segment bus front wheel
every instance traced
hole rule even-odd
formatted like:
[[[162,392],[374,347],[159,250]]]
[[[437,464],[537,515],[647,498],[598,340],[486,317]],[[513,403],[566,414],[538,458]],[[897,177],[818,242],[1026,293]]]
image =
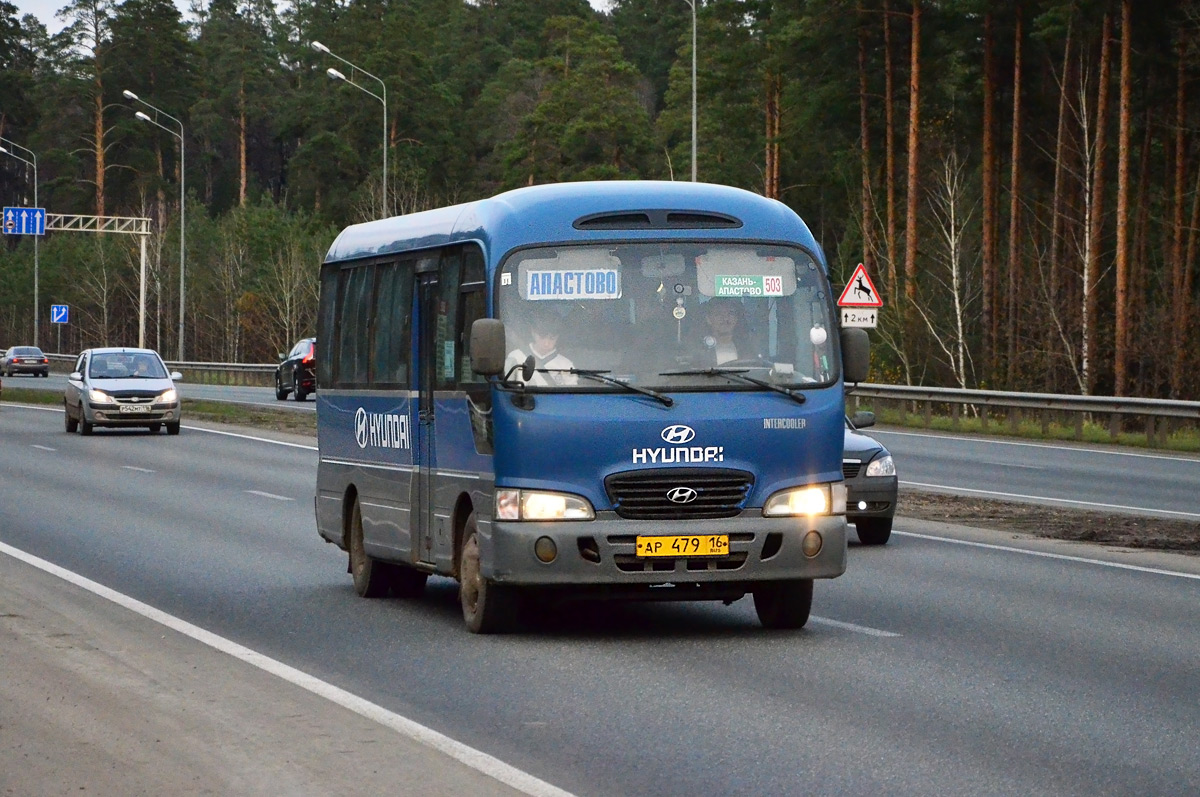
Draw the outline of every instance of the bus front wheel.
[[[800,629],[807,623],[811,609],[813,590],[813,579],[808,579],[786,581],[770,582],[754,588],[753,597],[756,612],[762,625],[769,629]]]
[[[389,565],[375,560],[366,554],[364,547],[361,511],[358,501],[356,499],[352,508],[349,547],[349,558],[350,570],[357,595],[366,598],[384,597],[387,593],[390,583]]]
[[[496,584],[483,577],[481,573],[478,533],[475,514],[471,513],[466,522],[463,545],[460,562],[460,600],[464,619],[469,630],[474,633],[488,634],[505,632],[515,625],[517,610],[517,596],[513,588]]]

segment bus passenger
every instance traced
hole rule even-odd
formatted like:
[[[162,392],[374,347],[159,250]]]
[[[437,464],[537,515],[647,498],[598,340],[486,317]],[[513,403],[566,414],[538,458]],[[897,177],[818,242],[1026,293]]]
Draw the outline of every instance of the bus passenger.
[[[530,323],[530,341],[524,349],[518,348],[508,354],[505,368],[506,372],[524,362],[528,355],[532,354],[535,362],[535,372],[526,384],[534,386],[568,386],[577,384],[578,376],[564,372],[574,367],[573,361],[557,352],[557,342],[561,332],[562,319],[555,311],[543,309],[533,311]],[[519,368],[513,376],[520,379]],[[541,369],[547,369],[544,373]]]

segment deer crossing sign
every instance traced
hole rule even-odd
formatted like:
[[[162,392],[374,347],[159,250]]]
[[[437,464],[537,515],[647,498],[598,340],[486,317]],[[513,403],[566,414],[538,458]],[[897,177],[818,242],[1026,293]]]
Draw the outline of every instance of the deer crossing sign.
[[[876,328],[880,309],[883,304],[882,299],[866,271],[864,264],[859,263],[838,300],[838,304],[841,311],[841,327],[853,327]]]

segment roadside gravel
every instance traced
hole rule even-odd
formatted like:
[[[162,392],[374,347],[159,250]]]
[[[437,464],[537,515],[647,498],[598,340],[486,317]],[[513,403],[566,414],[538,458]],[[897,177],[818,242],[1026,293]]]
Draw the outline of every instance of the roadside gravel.
[[[1044,505],[1001,501],[912,490],[901,487],[897,505],[897,516],[1030,534],[1052,539],[1090,542],[1115,547],[1169,551],[1200,555],[1200,522],[1118,514],[1100,511],[1076,510]]]

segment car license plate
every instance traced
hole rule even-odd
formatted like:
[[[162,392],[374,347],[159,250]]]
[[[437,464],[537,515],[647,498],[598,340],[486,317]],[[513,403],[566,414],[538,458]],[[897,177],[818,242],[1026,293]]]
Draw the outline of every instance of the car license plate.
[[[729,535],[684,535],[682,536],[637,536],[636,541],[636,555],[643,557],[717,556],[729,555]]]
[[[144,413],[150,411],[150,404],[123,404],[119,406],[119,413]]]

